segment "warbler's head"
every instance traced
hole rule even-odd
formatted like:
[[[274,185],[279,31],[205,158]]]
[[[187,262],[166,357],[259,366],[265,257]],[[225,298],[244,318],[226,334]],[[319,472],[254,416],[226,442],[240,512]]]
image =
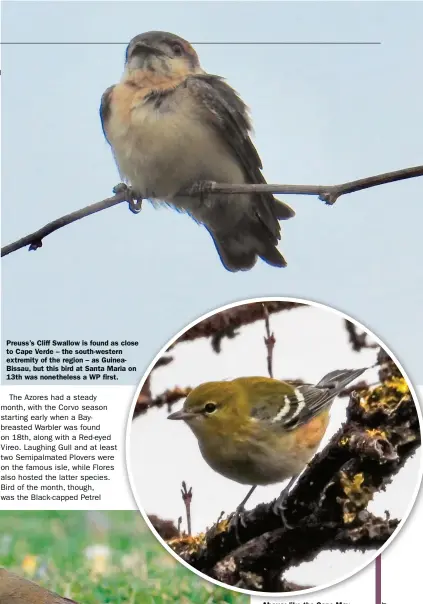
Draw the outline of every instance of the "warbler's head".
[[[207,382],[192,390],[186,399],[182,409],[169,415],[168,419],[185,421],[195,434],[199,438],[210,433],[218,434],[233,433],[243,424],[243,418],[247,416],[248,402],[244,394],[235,381]]]
[[[125,64],[130,71],[139,69],[146,70],[162,75],[172,76],[173,75],[185,75],[202,72],[197,53],[187,41],[177,35],[166,32],[158,31],[151,31],[136,36],[131,40],[127,48]]]

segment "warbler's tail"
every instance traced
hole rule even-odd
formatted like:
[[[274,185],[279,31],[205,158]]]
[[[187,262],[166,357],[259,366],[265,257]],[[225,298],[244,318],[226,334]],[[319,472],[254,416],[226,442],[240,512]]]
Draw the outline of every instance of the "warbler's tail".
[[[264,210],[260,212],[261,207],[257,212],[246,212],[235,226],[225,223],[214,229],[209,229],[222,262],[226,269],[232,272],[249,270],[253,267],[259,257],[272,266],[279,267],[284,267],[288,264],[277,248],[280,237],[280,227],[278,221],[287,219],[294,216],[294,212],[289,206],[274,198],[272,208],[266,207],[267,214],[264,218]]]
[[[331,372],[324,376],[316,386],[318,388],[327,389],[331,389],[331,397],[334,397],[342,391],[347,385],[365,372],[368,368],[359,368],[361,369],[346,370],[336,370]]]

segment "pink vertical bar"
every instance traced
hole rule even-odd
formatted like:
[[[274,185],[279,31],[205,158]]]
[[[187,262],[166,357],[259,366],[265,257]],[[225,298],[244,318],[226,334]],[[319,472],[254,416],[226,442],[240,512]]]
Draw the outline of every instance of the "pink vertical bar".
[[[382,589],[381,580],[382,572],[381,555],[378,555],[375,561],[375,604],[382,604],[382,593],[381,595]]]

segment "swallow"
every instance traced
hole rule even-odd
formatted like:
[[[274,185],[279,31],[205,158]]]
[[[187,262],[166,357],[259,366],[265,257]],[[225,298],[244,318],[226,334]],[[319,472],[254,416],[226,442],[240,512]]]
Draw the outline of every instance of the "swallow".
[[[254,266],[258,257],[274,267],[284,267],[287,263],[277,247],[281,233],[279,221],[291,218],[295,213],[289,206],[269,193],[219,194],[192,196],[177,194],[199,182],[209,181],[234,184],[263,184],[262,164],[258,153],[250,137],[252,130],[248,109],[236,91],[227,84],[222,77],[206,73],[202,68],[197,54],[189,42],[174,34],[158,31],[152,31],[135,36],[126,49],[124,73],[119,83],[108,88],[101,98],[100,114],[103,132],[112,149],[121,178],[130,185],[136,198],[149,200],[154,204],[162,203],[188,214],[198,223],[204,225],[212,237],[223,265],[231,272],[249,270]]]

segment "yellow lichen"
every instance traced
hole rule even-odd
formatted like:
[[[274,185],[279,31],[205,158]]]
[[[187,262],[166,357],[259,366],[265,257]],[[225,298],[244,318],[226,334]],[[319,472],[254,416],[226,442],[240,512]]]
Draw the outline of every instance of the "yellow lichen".
[[[387,379],[385,383],[388,388],[391,388],[402,394],[408,394],[410,391],[407,383],[403,377],[392,377],[392,378],[388,380]]]
[[[230,518],[226,518],[226,519],[220,521],[216,524],[214,525],[213,530],[214,530],[216,534],[227,531],[229,527],[230,523]]]
[[[191,555],[199,550],[201,546],[205,543],[205,533],[201,533],[195,536],[185,536],[173,538],[167,541],[168,544],[178,555],[185,554]]]
[[[356,517],[357,512],[365,508],[373,496],[371,490],[365,486],[365,478],[362,472],[356,474],[351,477],[345,472],[340,472],[340,480],[341,486],[347,498],[342,502],[343,508],[343,518],[345,524],[350,524]]]
[[[386,412],[392,413],[397,410],[400,405],[411,400],[410,392],[407,383],[403,377],[395,377],[395,376],[386,380],[378,386],[366,392],[361,396],[359,404],[367,413],[373,410],[383,409]]]
[[[364,481],[364,477],[363,473],[358,473],[351,479],[345,472],[341,472],[341,485],[346,495],[350,497],[358,493],[361,493],[361,488]]]
[[[386,439],[387,437],[387,432],[379,429],[367,429],[365,432],[372,438],[381,438]]]
[[[349,524],[353,522],[356,516],[356,514],[352,512],[344,512],[343,517],[344,522],[345,524]]]

